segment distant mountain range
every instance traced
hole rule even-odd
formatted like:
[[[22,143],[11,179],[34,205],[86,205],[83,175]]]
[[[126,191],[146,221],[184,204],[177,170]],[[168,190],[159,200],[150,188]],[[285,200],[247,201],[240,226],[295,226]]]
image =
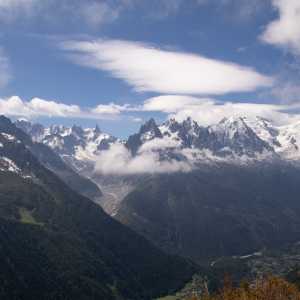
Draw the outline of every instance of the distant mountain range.
[[[152,119],[142,126],[139,133],[129,137],[127,144],[132,153],[137,153],[138,148],[142,145],[154,139],[169,141],[170,143],[174,142],[170,148],[179,149],[189,149],[202,152],[202,156],[197,158],[201,161],[222,159],[229,160],[243,161],[243,159],[253,159],[260,160],[272,157],[279,157],[283,159],[300,159],[300,153],[299,149],[300,143],[300,123],[297,123],[285,126],[274,126],[270,120],[259,117],[253,119],[249,119],[245,117],[232,117],[230,118],[225,118],[218,123],[207,127],[199,126],[196,121],[189,118],[182,122],[171,119],[159,126]]]
[[[97,154],[101,151],[109,149],[109,146],[114,143],[120,142],[118,139],[108,134],[102,133],[98,126],[91,128],[84,129],[79,126],[74,125],[71,128],[59,125],[54,125],[46,128],[40,124],[32,124],[25,120],[17,120],[15,123],[17,127],[21,129],[31,137],[34,142],[38,142],[48,146],[53,149],[56,153],[60,155],[62,159],[75,169],[79,171],[89,170],[92,167],[93,163],[96,159]]]
[[[194,165],[198,163],[221,161],[243,162],[256,160],[277,159],[292,160],[296,161],[300,159],[300,122],[284,126],[274,126],[270,120],[258,117],[251,119],[244,117],[225,118],[218,123],[207,127],[200,126],[190,118],[182,122],[171,119],[161,125],[157,125],[153,118],[140,127],[140,131],[124,141],[103,132],[97,126],[93,129],[89,128],[85,129],[75,125],[70,128],[63,126],[53,126],[46,128],[39,124],[32,124],[24,120],[17,121],[16,125],[32,137],[34,141],[40,142],[49,146],[57,153],[70,165],[80,171],[91,168],[101,152],[109,150],[112,145],[118,144],[125,145],[133,156],[138,155],[142,147],[158,152],[161,160],[181,160],[190,162]]]

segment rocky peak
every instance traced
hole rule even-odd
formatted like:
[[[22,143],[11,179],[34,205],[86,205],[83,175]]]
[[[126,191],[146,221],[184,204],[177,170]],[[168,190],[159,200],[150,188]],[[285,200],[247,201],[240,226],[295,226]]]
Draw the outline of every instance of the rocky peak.
[[[181,126],[182,125],[173,118],[170,119],[166,121],[166,122],[162,124],[161,129],[162,132],[163,130],[163,135],[165,131],[166,133],[169,131],[172,133],[178,132]]]
[[[99,126],[98,125],[97,123],[94,129],[94,133],[97,135],[101,134],[102,132]]]
[[[3,128],[12,126],[12,122],[9,120],[11,119],[9,119],[3,115],[0,115],[0,124],[1,128]]]
[[[151,140],[155,138],[161,138],[163,137],[161,132],[154,119],[152,117],[151,119],[141,126],[139,133],[140,137],[143,142],[149,140]]]
[[[16,127],[17,127],[30,136],[31,136],[32,140],[36,142],[39,142],[44,138],[45,134],[45,130],[44,126],[38,123],[34,123],[34,124],[29,121],[25,119],[18,119],[15,123]]]
[[[75,135],[79,137],[83,137],[84,133],[84,131],[81,126],[73,125],[71,129],[73,135]]]
[[[144,125],[142,125],[139,132],[140,134],[144,134],[150,132],[156,133],[155,134],[156,137],[161,136],[161,133],[154,119],[152,117],[151,119],[147,121]]]

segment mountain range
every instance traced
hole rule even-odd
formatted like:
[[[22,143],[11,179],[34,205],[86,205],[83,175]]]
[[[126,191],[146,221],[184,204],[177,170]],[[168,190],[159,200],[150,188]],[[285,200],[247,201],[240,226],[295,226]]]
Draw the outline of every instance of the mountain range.
[[[141,126],[140,130],[135,134],[129,136],[127,140],[122,140],[101,131],[99,127],[91,128],[82,128],[76,125],[69,127],[58,125],[53,125],[47,128],[39,124],[33,124],[25,120],[16,120],[16,126],[31,136],[34,142],[48,146],[73,170],[97,185],[97,189],[102,191],[102,198],[94,187],[90,189],[88,196],[102,205],[109,214],[115,214],[122,199],[137,186],[141,179],[152,174],[165,174],[182,172],[186,173],[197,170],[220,164],[241,165],[247,165],[265,162],[283,162],[297,164],[300,159],[300,122],[283,126],[274,125],[271,121],[260,117],[251,118],[241,117],[223,118],[218,124],[207,126],[201,126],[195,121],[189,118],[181,122],[174,119],[171,119],[160,125],[156,124],[155,120],[151,119]],[[80,189],[84,185],[79,185]]]
[[[189,118],[181,122],[171,119],[158,126],[153,118],[142,125],[138,133],[132,135],[126,140],[121,140],[109,134],[101,132],[98,126],[84,129],[76,125],[69,127],[54,125],[48,128],[22,120],[17,121],[15,125],[31,136],[33,140],[49,146],[57,153],[72,167],[80,172],[86,170],[93,165],[103,151],[108,151],[114,145],[124,145],[134,157],[144,150],[159,152],[161,160],[183,160],[195,163],[213,161],[237,161],[241,162],[255,160],[261,160],[273,158],[279,158],[285,160],[300,160],[300,122],[283,126],[276,126],[269,120],[259,117],[250,119],[245,117],[232,117],[223,119],[215,125],[201,126],[195,121]]]
[[[99,205],[77,192],[74,186],[67,184],[60,172],[56,173],[56,164],[60,165],[64,164],[48,146],[33,142],[28,135],[18,128],[8,119],[1,115],[0,120],[0,259],[1,266],[0,273],[1,288],[0,299],[152,299],[178,289],[184,285],[198,269],[195,265],[184,259],[166,254],[142,237],[113,219],[105,213]],[[65,167],[66,176],[73,170]]]
[[[267,119],[258,117],[251,119],[243,117],[231,117],[209,126],[201,126],[190,118],[180,122],[172,118],[159,126],[153,118],[141,126],[140,130],[124,141],[103,132],[97,127],[92,129],[83,129],[77,126],[70,127],[54,126],[47,128],[24,121],[17,121],[16,125],[31,135],[34,140],[50,147],[74,170],[80,174],[88,177],[101,188],[103,195],[97,203],[116,219],[128,226],[168,253],[177,254],[202,262],[221,256],[245,255],[265,247],[271,247],[296,241],[300,238],[300,224],[297,219],[300,207],[298,196],[300,192],[300,170],[298,162],[300,158],[300,123],[283,126],[277,126]]]

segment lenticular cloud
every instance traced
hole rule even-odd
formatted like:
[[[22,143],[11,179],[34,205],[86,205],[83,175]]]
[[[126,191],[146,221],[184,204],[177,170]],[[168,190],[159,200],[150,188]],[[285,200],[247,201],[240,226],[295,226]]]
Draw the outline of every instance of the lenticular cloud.
[[[183,94],[204,94],[219,95],[234,92],[244,92],[256,90],[257,88],[271,86],[273,81],[272,78],[261,74],[251,68],[228,62],[212,59],[199,55],[173,51],[164,50],[141,43],[116,40],[97,40],[95,41],[67,41],[61,44],[61,48],[69,53],[69,57],[73,62],[84,66],[109,72],[112,76],[123,80],[133,87],[136,91],[149,92]]]

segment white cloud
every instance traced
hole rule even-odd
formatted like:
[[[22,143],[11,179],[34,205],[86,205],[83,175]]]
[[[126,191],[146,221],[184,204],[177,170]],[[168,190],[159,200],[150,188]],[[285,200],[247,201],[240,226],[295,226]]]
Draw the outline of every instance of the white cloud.
[[[4,50],[0,47],[0,88],[5,86],[9,82],[12,77],[10,65],[8,57],[5,54]]]
[[[190,117],[196,120],[200,125],[209,125],[214,124],[225,117],[236,116],[243,116],[250,117],[261,116],[273,120],[277,125],[287,124],[300,119],[300,105],[296,103],[286,104],[266,104],[252,103],[222,102],[212,99],[178,95],[165,95],[146,99],[142,105],[133,106],[128,104],[120,105],[114,103],[102,104],[92,108],[69,104],[61,103],[57,101],[34,98],[29,101],[24,101],[20,97],[15,96],[5,99],[0,99],[0,113],[9,116],[13,116],[24,117],[30,119],[38,117],[53,117],[72,118],[95,119],[107,119],[112,120],[117,119],[127,113],[134,112],[135,114],[146,112],[158,112],[165,113],[169,118],[174,117],[180,121]],[[135,122],[142,122],[143,120],[138,116],[128,116],[128,120]],[[146,146],[149,147],[158,141],[154,140]],[[159,147],[173,147],[168,144],[166,145],[159,145]]]
[[[25,105],[24,104],[22,100],[19,97],[15,96],[14,96],[7,99],[0,99],[0,113],[4,115],[11,116],[9,115],[22,116],[31,116],[31,112],[29,108]]]
[[[130,106],[127,104],[123,105],[119,105],[112,103],[108,104],[101,104],[92,109],[91,112],[97,114],[106,114],[117,115],[121,113],[121,112],[128,111],[130,110]]]
[[[57,102],[34,98],[29,101],[24,101],[16,96],[5,99],[0,99],[0,113],[8,115],[19,116],[24,116],[30,118],[41,116],[50,117],[68,117],[103,119],[114,119],[123,113],[133,112],[160,112],[165,113],[170,117],[175,117],[179,120],[183,120],[190,116],[202,125],[208,125],[213,124],[225,117],[236,116],[246,116],[248,117],[261,116],[272,120],[279,125],[289,123],[299,119],[299,104],[272,104],[250,103],[228,102],[222,102],[214,99],[175,95],[165,95],[147,99],[143,105],[136,106],[132,106],[128,104],[120,105],[113,103],[105,104],[101,104],[93,108],[85,108],[74,105],[69,105]],[[129,117],[136,122],[140,122],[143,120],[138,117]]]
[[[44,100],[39,98],[34,98],[27,102],[23,101],[20,97],[14,96],[7,99],[0,99],[0,113],[6,115],[11,116],[9,115],[16,116],[25,116],[30,118],[40,116],[45,116],[52,117],[50,116],[63,117],[80,115],[81,111],[79,107],[75,105],[68,105],[51,101]]]
[[[275,20],[269,24],[264,32],[260,38],[265,42],[274,45],[286,48],[292,51],[293,53],[300,54],[300,0],[272,0],[273,5],[278,11],[279,15],[278,19]]]
[[[27,105],[33,112],[48,116],[58,116],[63,117],[71,115],[77,115],[81,113],[79,106],[75,105],[68,105],[51,101],[44,100],[39,98],[33,98]]]
[[[121,111],[124,111],[126,106],[120,106],[112,103],[108,104],[99,105],[94,108],[82,108],[77,105],[69,105],[50,100],[46,100],[38,98],[34,98],[29,101],[23,101],[19,96],[15,96],[5,99],[0,99],[0,113],[9,116],[20,116],[28,118],[43,117],[62,117],[69,118],[74,117],[78,118],[111,119],[120,114]]]
[[[175,148],[179,146],[180,146],[179,142],[173,139],[166,137],[164,139],[156,138],[145,143],[140,148],[138,153],[141,154],[145,152],[153,151],[163,149],[168,149]]]
[[[293,114],[289,112],[299,110],[299,105],[282,105],[270,104],[248,103],[226,102],[221,102],[217,100],[184,96],[165,95],[167,96],[162,96],[151,98],[145,101],[143,109],[147,111],[160,111],[169,114],[169,117],[174,117],[181,121],[189,117],[191,117],[202,125],[209,125],[217,123],[224,117],[239,116],[253,117],[258,116],[264,117],[273,120],[277,125],[287,124],[300,119],[298,113]]]
[[[181,162],[173,160],[167,161],[160,161],[158,153],[154,152],[151,147],[143,150],[141,149],[137,155],[133,157],[126,147],[121,144],[116,144],[111,146],[109,150],[101,152],[97,159],[95,169],[95,173],[106,174],[125,175],[132,174],[155,173],[189,172],[193,167],[188,162]]]
[[[115,77],[125,81],[137,91],[143,92],[148,91],[161,93],[188,94],[225,94],[231,92],[240,92],[253,91],[260,87],[266,87],[272,85],[272,78],[262,75],[251,68],[232,63],[207,58],[200,55],[164,50],[142,43],[116,40],[98,40],[94,41],[67,41],[61,44],[61,48],[69,53],[69,57],[75,63],[88,67],[106,71]]]
[[[192,96],[170,95],[165,95],[163,96],[159,96],[148,99],[144,102],[143,109],[143,110],[148,111],[159,111],[167,113],[172,113],[177,112],[185,108],[195,106],[195,107],[200,105],[200,106],[207,101],[211,101],[208,99],[192,97]]]

